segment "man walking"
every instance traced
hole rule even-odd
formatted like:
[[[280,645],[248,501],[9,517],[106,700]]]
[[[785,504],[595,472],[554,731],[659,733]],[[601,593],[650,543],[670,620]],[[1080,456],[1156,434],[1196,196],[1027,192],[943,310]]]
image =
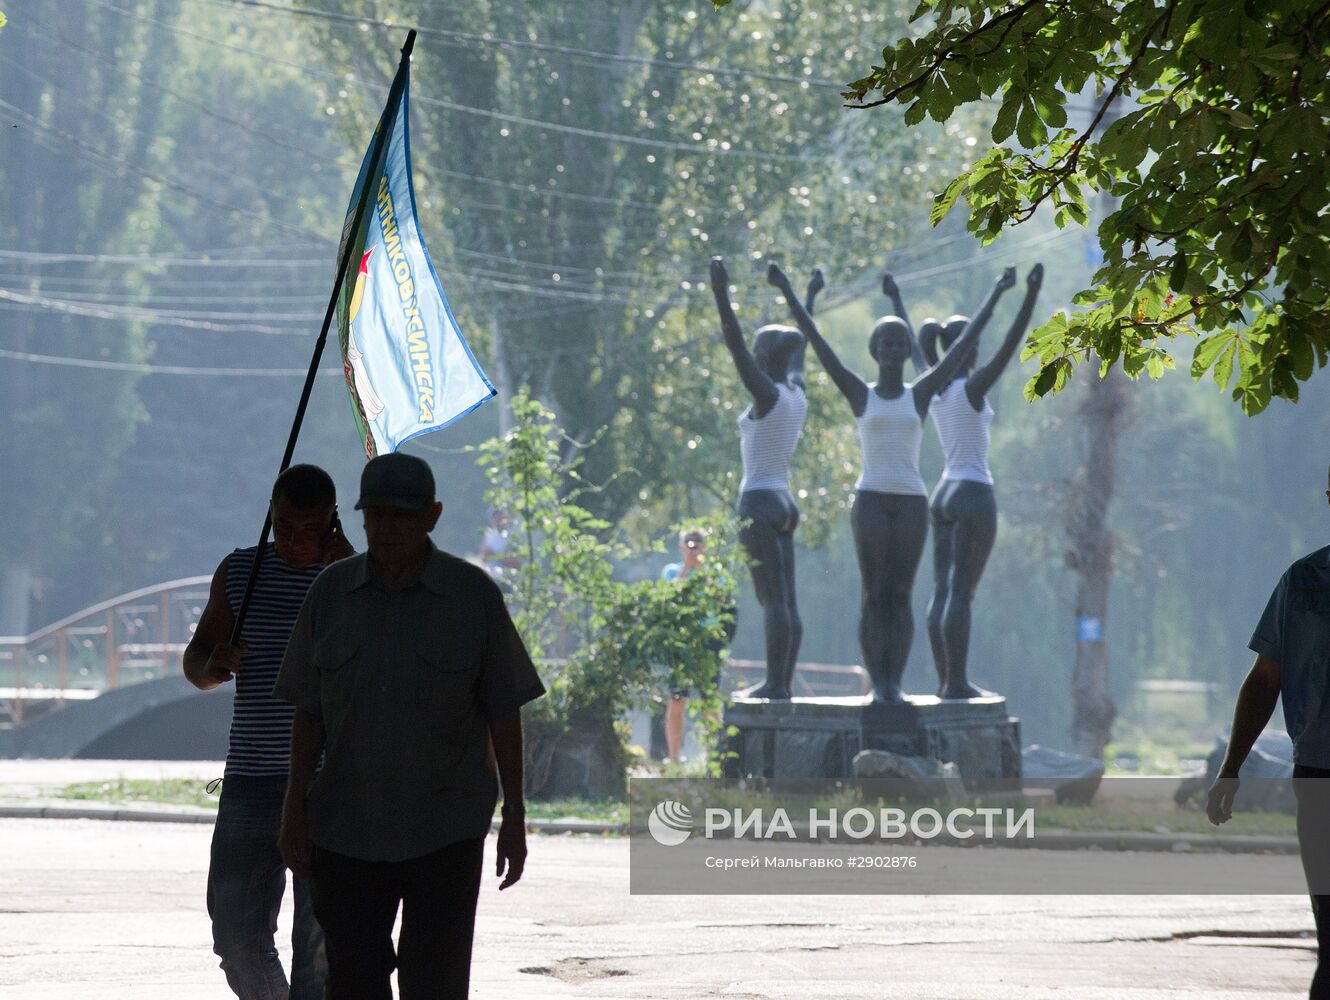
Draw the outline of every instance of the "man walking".
[[[1207,814],[1212,823],[1220,824],[1231,818],[1239,770],[1282,696],[1286,728],[1294,746],[1293,784],[1297,803],[1297,831],[1304,870],[1308,881],[1318,945],[1318,962],[1309,991],[1310,1000],[1330,1000],[1330,807],[1330,672],[1330,546],[1325,546],[1294,562],[1281,577],[1249,643],[1257,658],[1239,692],[1228,748],[1217,778],[1208,793]]]
[[[394,453],[373,458],[363,471],[358,509],[363,511],[369,551],[329,567],[311,587],[287,648],[274,693],[296,706],[281,846],[292,872],[310,875],[314,911],[326,934],[330,1000],[391,999],[390,975],[396,966],[402,999],[466,997],[484,843],[502,782],[503,806],[496,867],[505,889],[521,877],[526,857],[520,707],[545,691],[505,607],[499,588],[484,570],[435,548],[429,537],[442,511],[428,464],[416,457]],[[396,954],[391,936],[399,905],[403,916]]]
[[[246,646],[231,647],[231,634],[257,549],[238,549],[223,559],[213,577],[208,600],[183,659],[185,677],[203,691],[235,679],[236,691],[222,791],[211,848],[207,900],[215,950],[232,991],[243,1000],[312,1000],[323,996],[325,969],[322,935],[312,913],[306,881],[296,878],[292,974],[289,988],[273,939],[287,874],[277,844],[287,775],[292,707],[272,696],[271,689],[291,630],[308,588],[327,563],[352,553],[337,521],[334,482],[320,467],[297,464],[283,471],[274,484],[271,503],[274,542],[264,553],[245,625]]]

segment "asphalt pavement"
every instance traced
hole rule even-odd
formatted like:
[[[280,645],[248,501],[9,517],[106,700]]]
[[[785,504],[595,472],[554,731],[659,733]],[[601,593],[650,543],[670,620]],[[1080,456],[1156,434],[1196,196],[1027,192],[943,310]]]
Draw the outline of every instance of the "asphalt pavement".
[[[622,837],[532,836],[526,878],[502,895],[489,874],[480,901],[472,996],[476,998],[810,998],[916,998],[922,1000],[1134,1000],[1183,997],[1222,1000],[1304,997],[1314,962],[1311,919],[1305,896],[633,896],[628,891],[628,844]],[[210,827],[205,824],[0,818],[0,852],[5,874],[0,916],[0,995],[9,1000],[80,998],[84,1000],[223,1000],[230,996],[212,953],[204,899]],[[289,935],[290,901],[282,913],[279,937]]]

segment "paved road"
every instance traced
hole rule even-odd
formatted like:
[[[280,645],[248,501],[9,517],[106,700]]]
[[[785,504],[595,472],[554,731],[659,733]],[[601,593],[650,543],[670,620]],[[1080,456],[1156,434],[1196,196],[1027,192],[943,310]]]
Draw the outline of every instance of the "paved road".
[[[1225,1000],[1303,997],[1313,964],[1310,915],[1303,897],[1083,897],[701,897],[629,896],[627,843],[616,838],[533,837],[528,878],[501,896],[491,884],[482,891],[473,993],[474,998],[737,998],[909,998],[921,1000],[1121,1000],[1180,997]],[[76,998],[83,1000],[225,1000],[230,996],[212,957],[203,901],[210,827],[84,820],[0,820],[0,863],[5,871],[0,909],[0,995],[9,1000]],[[289,907],[283,914],[281,933],[289,933]]]

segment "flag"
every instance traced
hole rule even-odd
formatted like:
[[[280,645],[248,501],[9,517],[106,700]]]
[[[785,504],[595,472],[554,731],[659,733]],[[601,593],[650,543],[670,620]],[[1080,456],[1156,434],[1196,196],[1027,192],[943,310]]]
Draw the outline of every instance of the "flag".
[[[409,57],[404,57],[374,137],[365,156],[348,208],[338,258],[345,268],[337,312],[343,368],[355,418],[367,458],[397,450],[403,442],[452,423],[496,394],[494,389],[476,361],[455,320],[424,243],[417,218],[412,182],[409,143]]]

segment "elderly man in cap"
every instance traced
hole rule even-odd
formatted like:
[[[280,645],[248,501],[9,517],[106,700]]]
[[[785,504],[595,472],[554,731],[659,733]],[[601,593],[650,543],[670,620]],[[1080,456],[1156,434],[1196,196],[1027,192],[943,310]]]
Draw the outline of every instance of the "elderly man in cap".
[[[309,876],[314,912],[325,931],[331,1000],[391,998],[390,976],[396,966],[402,1000],[467,996],[475,912],[484,848],[501,782],[504,802],[495,867],[505,889],[521,877],[526,857],[520,707],[545,692],[495,584],[483,570],[436,548],[428,536],[442,513],[429,466],[419,458],[393,452],[366,463],[357,508],[363,512],[369,551],[332,565],[311,586],[288,645],[273,694],[295,705],[290,770],[279,845],[293,873]],[[403,917],[396,954],[391,935],[399,906]]]

